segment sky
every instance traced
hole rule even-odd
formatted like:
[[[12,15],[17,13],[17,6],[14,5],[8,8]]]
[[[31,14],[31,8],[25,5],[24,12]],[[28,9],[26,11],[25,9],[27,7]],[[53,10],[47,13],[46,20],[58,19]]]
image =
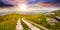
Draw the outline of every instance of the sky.
[[[39,6],[54,6],[55,7],[56,6],[56,7],[60,7],[60,0],[0,0],[0,6],[2,6],[2,5],[17,5],[17,4],[22,2],[22,3],[25,3],[26,2],[27,4],[38,4]],[[24,2],[24,1],[26,1]]]
[[[3,13],[4,11],[3,15],[5,12],[9,12],[10,9],[12,13],[13,11],[16,12],[16,11],[20,13],[23,12],[25,13],[26,12],[39,13],[43,12],[41,13],[45,12],[49,12],[54,11],[60,9],[60,0],[0,0],[0,7],[3,6],[9,6],[9,7],[11,6],[15,6],[21,4],[25,4],[29,7],[28,8],[27,10],[20,10],[20,8],[18,7],[14,8],[16,7],[10,8],[0,8],[0,15],[2,11]]]

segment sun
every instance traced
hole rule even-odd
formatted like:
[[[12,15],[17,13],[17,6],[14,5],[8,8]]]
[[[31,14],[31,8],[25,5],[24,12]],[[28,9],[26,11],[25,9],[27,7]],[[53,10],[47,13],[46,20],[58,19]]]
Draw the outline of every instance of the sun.
[[[21,4],[18,6],[21,11],[27,11],[27,7],[28,8],[26,4]]]

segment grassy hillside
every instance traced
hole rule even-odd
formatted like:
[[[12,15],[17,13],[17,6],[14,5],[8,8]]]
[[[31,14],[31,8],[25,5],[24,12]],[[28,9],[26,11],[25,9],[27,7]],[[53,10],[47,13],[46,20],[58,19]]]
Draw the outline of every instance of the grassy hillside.
[[[60,10],[59,10],[55,12],[57,17],[58,15],[60,18]]]
[[[46,19],[47,17],[51,18],[55,18],[55,16],[59,16],[60,18],[60,10],[59,12],[55,12],[55,15],[51,15],[45,16],[47,15],[42,14],[38,14],[28,15],[18,14],[14,13],[5,15],[4,16],[0,16],[0,30],[15,30],[17,20],[20,18],[20,19],[24,17],[26,20],[34,21],[32,22],[39,24],[37,25],[41,25],[51,30],[60,30],[60,22],[55,23],[57,24],[51,25],[46,21]],[[28,30],[29,29],[27,25],[22,22],[22,24],[24,28],[24,30]]]
[[[15,30],[16,23],[19,17],[19,16],[16,15],[18,14],[6,14],[8,15],[0,16],[0,30]]]

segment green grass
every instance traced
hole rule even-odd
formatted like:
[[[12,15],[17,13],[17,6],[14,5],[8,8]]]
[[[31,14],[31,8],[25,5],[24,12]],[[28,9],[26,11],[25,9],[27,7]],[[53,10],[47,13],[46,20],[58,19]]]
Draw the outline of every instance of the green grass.
[[[18,19],[17,15],[15,18],[15,15],[8,15],[10,14],[2,16],[0,18],[0,30],[15,30],[16,23]]]
[[[45,16],[48,18],[56,18],[56,15],[51,14],[49,15]]]
[[[46,20],[46,16],[42,14],[37,14],[39,15],[31,15],[30,17],[26,17],[27,20],[34,21],[32,22],[39,24],[37,25],[41,25],[47,28],[49,28],[51,26]]]
[[[57,24],[51,25],[46,21],[47,16],[48,17],[51,18],[55,18],[55,16],[59,16],[60,18],[60,12],[56,12],[56,14],[54,15],[50,15],[46,16],[43,14],[38,14],[28,15],[18,14],[14,13],[5,15],[4,16],[0,16],[0,30],[15,30],[17,20],[20,18],[20,19],[24,17],[25,17],[26,20],[29,20],[34,22],[38,24],[39,25],[41,25],[51,30],[60,30],[60,22],[55,23]],[[24,28],[24,30],[28,30],[29,29],[27,25],[26,24],[22,22],[22,24]]]
[[[22,25],[24,30],[31,30],[25,23],[21,21]]]
[[[15,30],[16,22],[17,21],[13,21],[12,20],[8,21],[0,23],[0,30]]]
[[[15,30],[16,24],[16,23],[20,17],[20,19],[23,17],[27,15],[18,14],[14,13],[10,14],[9,14],[2,16],[0,16],[0,30]],[[27,27],[26,29],[27,25],[22,25],[24,26],[24,30],[27,30]],[[22,24],[24,24],[23,22]]]
[[[55,15],[60,17],[60,11],[55,12],[56,14]]]

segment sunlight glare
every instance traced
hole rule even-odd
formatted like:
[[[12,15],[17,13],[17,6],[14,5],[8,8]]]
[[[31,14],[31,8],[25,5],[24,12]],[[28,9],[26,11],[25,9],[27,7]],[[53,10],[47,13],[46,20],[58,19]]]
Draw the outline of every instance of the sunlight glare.
[[[27,5],[25,4],[20,4],[19,6],[20,10],[25,11],[27,11]]]

